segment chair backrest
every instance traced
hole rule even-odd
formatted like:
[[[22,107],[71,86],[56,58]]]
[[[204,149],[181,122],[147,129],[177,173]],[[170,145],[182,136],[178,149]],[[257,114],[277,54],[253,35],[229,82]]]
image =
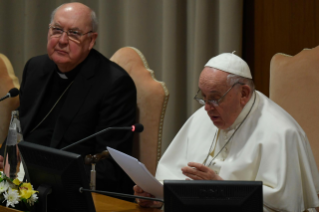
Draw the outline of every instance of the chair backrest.
[[[300,125],[306,133],[310,143],[316,162],[318,169],[319,167],[319,129],[318,131],[319,123],[319,109],[318,111],[319,100],[319,46],[311,50],[306,49],[294,56],[285,55],[280,53],[273,56],[270,65],[270,98],[278,104],[294,117],[294,118]]]
[[[6,95],[10,89],[14,88],[15,87],[19,89],[20,87],[18,79],[15,75],[14,72],[13,68],[10,62],[6,56],[0,53],[0,97],[2,97]],[[1,145],[4,141],[7,135],[10,121],[11,117],[11,112],[19,107],[19,98],[18,96],[16,97],[7,99],[0,102],[0,143]]]
[[[134,140],[133,156],[139,159],[148,169],[154,176],[155,174],[157,164],[161,156],[162,135],[164,118],[169,96],[169,93],[164,83],[156,80],[153,71],[149,69],[146,59],[138,49],[131,47],[124,47],[115,52],[111,59],[111,60],[119,65],[128,72],[135,84],[137,89],[137,108],[138,113],[137,122],[144,125],[144,131],[136,136]]]

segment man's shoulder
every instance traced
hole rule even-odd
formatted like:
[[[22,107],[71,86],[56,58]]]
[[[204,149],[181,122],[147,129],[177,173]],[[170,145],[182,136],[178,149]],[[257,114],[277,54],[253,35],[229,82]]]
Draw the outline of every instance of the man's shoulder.
[[[87,61],[85,61],[82,67],[83,69],[83,75],[87,76],[88,79],[92,79],[95,85],[106,91],[110,88],[117,88],[121,87],[121,89],[132,90],[136,90],[135,84],[133,80],[127,72],[121,67],[107,58],[95,49],[92,49],[89,56]]]
[[[302,141],[307,140],[305,133],[298,123],[285,111],[279,106],[267,97],[259,92],[256,92],[258,97],[256,108],[247,118],[241,126],[239,133],[237,135],[239,140],[247,144],[251,147],[254,146],[256,147],[260,145],[264,147],[263,150],[271,151],[273,147],[278,147],[278,145],[294,145]]]
[[[290,114],[277,104],[267,97],[259,92],[257,93],[261,101],[259,106],[260,108],[259,114],[260,114],[259,121],[260,125],[271,126],[271,129],[283,132],[286,131],[298,132],[304,134],[303,130],[298,123]]]
[[[45,55],[41,55],[33,57],[30,59],[29,60],[27,63],[28,65],[32,66],[34,65],[38,67],[42,65],[54,64],[52,60],[51,61],[47,54],[43,54]]]
[[[92,49],[90,53],[92,58],[93,57],[96,61],[97,59],[99,64],[98,68],[98,72],[99,70],[100,74],[107,75],[113,75],[118,77],[125,76],[129,76],[129,74],[120,66],[114,62],[110,60],[98,51],[94,49]]]
[[[30,59],[30,61],[34,61],[38,62],[43,61],[51,61],[48,56],[47,54],[45,54],[41,55],[35,56]]]

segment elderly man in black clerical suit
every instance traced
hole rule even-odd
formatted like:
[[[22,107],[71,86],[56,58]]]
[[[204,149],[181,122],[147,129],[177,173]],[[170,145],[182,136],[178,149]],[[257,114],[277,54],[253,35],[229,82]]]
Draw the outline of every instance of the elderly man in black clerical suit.
[[[136,111],[136,89],[134,83],[128,74],[119,66],[106,58],[93,48],[98,35],[97,30],[97,22],[95,12],[88,7],[80,3],[68,3],[60,6],[52,12],[51,20],[48,31],[47,54],[35,57],[29,60],[24,69],[20,93],[20,120],[25,141],[60,149],[105,128],[113,126],[130,126],[135,123]],[[66,150],[83,155],[100,153],[108,146],[130,154],[132,146],[132,133],[114,132],[108,132]],[[125,186],[127,179],[123,171],[112,160],[102,160],[97,165],[97,185],[96,189],[121,192],[132,192],[131,185]],[[88,172],[91,166],[86,166]]]

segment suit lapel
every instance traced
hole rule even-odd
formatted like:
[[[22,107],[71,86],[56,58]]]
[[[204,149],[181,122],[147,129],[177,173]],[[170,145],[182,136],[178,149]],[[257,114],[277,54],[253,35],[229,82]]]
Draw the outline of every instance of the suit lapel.
[[[23,133],[25,134],[29,133],[32,129],[30,129],[32,122],[30,122],[34,119],[37,112],[45,95],[48,86],[54,72],[55,66],[54,64],[50,65],[49,63],[45,68],[45,69],[41,70],[40,69],[41,73],[37,79],[35,79],[35,75],[30,76],[34,78],[32,83],[28,84],[29,87],[32,92],[27,91],[28,95],[24,99],[24,104],[25,104],[24,108],[26,108],[26,111],[30,111],[27,114],[26,118],[22,120],[21,124],[23,127]],[[33,126],[37,125],[39,123],[34,123]],[[29,99],[35,101],[28,101]]]

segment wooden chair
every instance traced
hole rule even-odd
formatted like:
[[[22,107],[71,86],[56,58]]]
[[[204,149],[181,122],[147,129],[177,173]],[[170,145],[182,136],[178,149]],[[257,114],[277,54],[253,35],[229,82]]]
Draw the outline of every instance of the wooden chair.
[[[143,132],[139,134],[135,134],[133,156],[139,159],[148,169],[154,176],[155,174],[157,164],[161,156],[162,137],[164,117],[169,97],[169,93],[164,83],[156,80],[153,71],[149,69],[146,59],[138,49],[131,47],[124,47],[115,52],[111,59],[111,60],[119,65],[129,73],[135,83],[137,90],[137,103],[138,113],[137,122],[143,124],[144,128]]]
[[[15,75],[14,72],[13,68],[8,58],[4,55],[0,53],[0,97],[2,97],[6,95],[10,89],[14,88],[15,87],[19,89],[20,87],[18,79]],[[9,98],[0,102],[0,143],[1,145],[4,141],[7,135],[10,121],[11,117],[11,112],[19,107],[19,98],[18,96],[13,98]]]
[[[319,46],[313,49],[305,49],[303,50],[295,56],[291,56],[279,53],[274,55],[270,64],[270,99],[271,99],[287,111],[300,125],[306,133],[314,155],[317,167],[319,170],[319,129],[318,131],[319,123],[319,113],[318,109],[319,101]]]

